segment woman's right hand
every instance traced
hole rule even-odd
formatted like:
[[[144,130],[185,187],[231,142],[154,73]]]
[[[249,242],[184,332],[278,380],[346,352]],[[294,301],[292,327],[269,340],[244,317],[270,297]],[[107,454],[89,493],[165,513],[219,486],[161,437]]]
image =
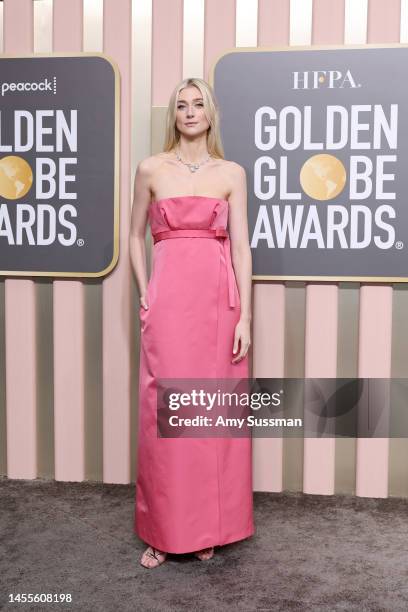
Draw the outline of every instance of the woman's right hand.
[[[149,308],[146,297],[146,295],[144,295],[140,297],[140,308],[144,308],[146,311]]]

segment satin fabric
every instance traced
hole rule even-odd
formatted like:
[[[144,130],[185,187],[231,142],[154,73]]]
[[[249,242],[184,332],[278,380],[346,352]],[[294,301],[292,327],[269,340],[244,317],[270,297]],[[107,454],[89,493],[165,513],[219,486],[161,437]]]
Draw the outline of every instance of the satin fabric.
[[[186,553],[247,538],[254,534],[252,484],[252,441],[251,437],[231,438],[157,438],[156,378],[248,378],[248,354],[240,363],[232,364],[234,331],[240,315],[240,297],[231,260],[229,237],[215,238],[180,235],[176,238],[158,240],[154,245],[152,272],[147,291],[148,311],[140,307],[139,313],[141,329],[139,389],[139,415],[136,492],[134,529],[137,535],[147,543],[161,550],[172,553]],[[153,237],[161,232],[173,230],[204,230],[228,227],[229,201],[203,196],[184,196],[163,199],[150,203],[149,220]]]

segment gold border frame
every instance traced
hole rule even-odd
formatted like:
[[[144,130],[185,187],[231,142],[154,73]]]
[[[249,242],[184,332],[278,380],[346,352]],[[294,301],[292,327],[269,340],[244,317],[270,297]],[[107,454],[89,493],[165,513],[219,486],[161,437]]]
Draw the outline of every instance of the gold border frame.
[[[408,48],[408,43],[364,43],[360,44],[326,45],[287,45],[271,46],[249,47],[234,47],[230,48],[218,55],[211,65],[209,72],[209,83],[214,90],[214,77],[216,65],[225,55],[250,52],[299,51],[339,50],[358,49],[375,49],[398,48]],[[360,276],[310,276],[306,275],[298,276],[285,276],[252,275],[252,280],[304,281],[302,282],[315,281],[320,281],[323,283],[327,281],[346,282],[352,281],[354,282],[385,283],[408,283],[408,277],[402,277],[374,276],[370,277]]]
[[[12,58],[25,59],[44,57],[50,58],[59,57],[100,57],[107,61],[112,67],[114,72],[114,86],[115,108],[114,131],[114,217],[113,240],[113,256],[109,265],[103,270],[99,272],[64,272],[42,271],[10,271],[0,270],[0,276],[15,277],[56,277],[97,278],[105,276],[116,266],[119,258],[119,250],[120,194],[119,185],[120,169],[119,167],[120,161],[120,72],[117,63],[109,56],[102,52],[87,52],[86,51],[73,53],[69,52],[48,52],[46,53],[38,52],[19,54],[14,54],[0,53],[0,60],[4,58],[8,59]]]

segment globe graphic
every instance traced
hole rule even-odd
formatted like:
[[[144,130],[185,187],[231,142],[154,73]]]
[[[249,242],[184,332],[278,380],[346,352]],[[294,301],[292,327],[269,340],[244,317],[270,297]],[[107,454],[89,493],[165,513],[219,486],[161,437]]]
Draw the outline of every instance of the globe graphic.
[[[346,170],[342,162],[334,156],[329,154],[319,154],[311,157],[303,164],[300,173],[300,181],[303,191],[313,199],[322,200],[330,200],[337,196],[344,188],[346,181]]]
[[[10,200],[21,198],[28,192],[32,185],[33,181],[33,175],[31,167],[23,158],[16,156],[6,156],[0,159],[0,196]]]

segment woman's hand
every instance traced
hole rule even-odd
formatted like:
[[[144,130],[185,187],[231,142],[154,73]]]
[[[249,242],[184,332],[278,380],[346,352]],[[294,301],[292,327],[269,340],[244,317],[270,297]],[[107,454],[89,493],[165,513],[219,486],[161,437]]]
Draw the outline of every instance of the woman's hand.
[[[250,338],[250,321],[248,320],[240,319],[237,324],[235,328],[234,340],[233,349],[233,354],[236,356],[232,359],[232,363],[236,363],[242,360],[246,355],[248,351],[249,347],[251,343]],[[240,350],[238,354],[236,354],[238,350],[240,344]]]
[[[146,294],[144,294],[144,295],[140,297],[140,307],[145,309],[146,311],[149,307],[146,298]]]

